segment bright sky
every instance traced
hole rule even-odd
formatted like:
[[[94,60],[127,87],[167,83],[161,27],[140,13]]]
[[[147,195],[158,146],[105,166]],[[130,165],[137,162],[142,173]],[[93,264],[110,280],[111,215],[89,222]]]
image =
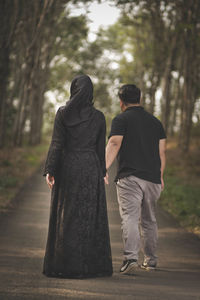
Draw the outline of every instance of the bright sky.
[[[112,4],[109,4],[109,0],[105,2],[100,4],[96,2],[92,3],[89,7],[90,13],[89,12],[89,17],[92,21],[91,28],[93,30],[97,30],[99,26],[107,26],[114,23],[117,19],[119,16],[119,12],[120,12],[118,8]]]
[[[93,3],[89,4],[88,7],[88,17],[91,21],[90,26],[90,30],[89,39],[94,41],[95,37],[95,32],[97,32],[100,26],[105,27],[110,25],[116,22],[117,18],[119,17],[120,11],[114,4],[113,2],[108,1],[104,1],[101,3],[96,2],[98,1],[93,1]],[[76,9],[76,11],[73,11],[72,15],[80,15],[80,14],[85,12],[85,8]]]

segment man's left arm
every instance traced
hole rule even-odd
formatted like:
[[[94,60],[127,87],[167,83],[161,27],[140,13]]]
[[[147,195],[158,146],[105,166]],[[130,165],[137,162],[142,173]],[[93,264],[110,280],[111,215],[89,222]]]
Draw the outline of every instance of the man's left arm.
[[[164,177],[164,171],[166,163],[166,139],[160,139],[159,144],[159,152],[161,163],[161,185],[163,191],[164,188],[164,180],[163,175]]]

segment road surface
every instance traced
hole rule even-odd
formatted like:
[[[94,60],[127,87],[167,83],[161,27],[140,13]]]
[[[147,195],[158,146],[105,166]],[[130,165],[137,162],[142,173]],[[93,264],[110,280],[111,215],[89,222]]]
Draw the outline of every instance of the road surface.
[[[110,184],[107,188],[107,200],[110,228],[111,242],[114,272],[113,276],[108,278],[103,278],[79,280],[52,278],[48,278],[42,274],[42,267],[48,227],[50,199],[50,192],[39,170],[28,182],[18,195],[16,201],[17,205],[5,215],[0,217],[0,300],[6,300],[10,299],[21,300],[47,300],[80,299],[93,299],[98,300],[103,299],[124,300],[128,299],[139,300],[163,300],[167,299],[174,300],[200,300],[200,239],[194,235],[185,231],[177,223],[170,215],[159,208],[158,210],[159,242],[158,254],[159,258],[159,268],[155,271],[151,271],[139,270],[132,276],[123,275],[119,274],[119,269],[122,262],[122,246],[120,220],[114,184]],[[114,171],[111,170],[110,181],[112,181]]]

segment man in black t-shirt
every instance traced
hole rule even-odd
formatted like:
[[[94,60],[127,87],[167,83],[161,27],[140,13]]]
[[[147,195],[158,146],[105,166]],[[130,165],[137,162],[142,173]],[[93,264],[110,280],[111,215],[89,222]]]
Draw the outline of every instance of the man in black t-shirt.
[[[122,112],[113,119],[108,144],[106,148],[106,168],[108,169],[117,156],[118,162],[118,170],[116,178],[119,207],[122,223],[122,233],[124,248],[124,260],[120,270],[121,273],[132,273],[138,265],[138,253],[140,249],[140,236],[139,225],[141,225],[143,240],[143,246],[144,260],[141,267],[147,269],[154,269],[157,264],[156,247],[157,249],[157,226],[155,213],[156,207],[156,203],[164,186],[163,176],[165,165],[165,152],[166,136],[162,125],[160,121],[152,115],[144,110],[140,103],[140,91],[135,85],[129,84],[121,87],[119,91],[120,105]],[[108,183],[108,176],[105,176],[105,182]]]

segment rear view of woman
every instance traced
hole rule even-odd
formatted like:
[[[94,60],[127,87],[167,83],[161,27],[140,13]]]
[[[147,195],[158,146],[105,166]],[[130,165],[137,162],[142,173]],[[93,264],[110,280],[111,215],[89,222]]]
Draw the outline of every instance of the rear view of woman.
[[[71,278],[83,278],[101,276],[112,276],[112,264],[109,234],[106,203],[104,181],[104,177],[106,173],[105,164],[105,120],[104,115],[93,107],[93,86],[90,78],[85,75],[79,75],[72,81],[70,90],[71,94],[70,99],[65,106],[60,107],[56,114],[52,139],[47,158],[44,172],[48,185],[52,188],[49,227],[43,270],[43,273],[47,276]]]

